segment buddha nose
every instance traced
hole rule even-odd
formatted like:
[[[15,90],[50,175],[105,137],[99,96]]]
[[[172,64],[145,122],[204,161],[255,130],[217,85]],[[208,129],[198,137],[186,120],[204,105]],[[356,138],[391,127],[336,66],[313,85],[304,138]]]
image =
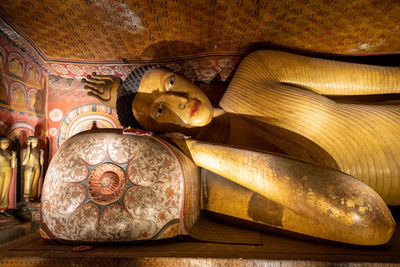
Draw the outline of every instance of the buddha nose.
[[[186,108],[186,103],[179,103],[178,106],[179,109],[182,110]]]

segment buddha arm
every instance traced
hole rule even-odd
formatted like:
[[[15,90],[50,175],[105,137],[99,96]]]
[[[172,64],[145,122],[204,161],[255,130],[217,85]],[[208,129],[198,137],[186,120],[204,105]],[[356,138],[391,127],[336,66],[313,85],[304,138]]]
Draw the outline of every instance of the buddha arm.
[[[301,218],[301,225],[296,225],[290,220],[283,220],[281,228],[326,239],[357,244],[371,245],[382,244],[389,240],[393,232],[395,223],[387,207],[381,198],[369,187],[350,176],[334,170],[278,156],[257,152],[201,142],[194,140],[186,140],[187,149],[196,164],[228,179],[257,193],[282,206],[292,214],[289,218]],[[234,199],[226,199],[226,201],[234,201]]]
[[[297,55],[279,51],[264,50],[250,54],[246,60],[256,59],[257,63],[261,65],[266,69],[269,77],[264,77],[270,81],[302,87],[323,95],[363,95],[400,93],[400,67],[387,67],[350,63],[315,58]]]
[[[297,134],[311,141],[327,152],[333,159],[340,170],[360,180],[373,188],[390,205],[400,205],[400,162],[397,157],[400,146],[400,138],[397,134],[400,130],[400,105],[369,105],[337,103],[315,92],[292,85],[301,83],[301,75],[305,76],[304,81],[317,85],[324,84],[323,79],[330,79],[327,84],[337,84],[337,89],[344,85],[353,90],[345,91],[355,95],[362,86],[362,79],[346,77],[347,73],[352,73],[351,76],[369,77],[368,70],[369,66],[312,59],[275,51],[258,51],[246,57],[239,66],[227,90],[219,104],[226,112],[246,115],[251,119],[279,127]],[[396,76],[397,68],[385,74],[384,72],[377,74],[377,80],[369,79],[368,93],[378,92],[383,93],[388,92],[389,87],[385,88],[385,84],[392,84],[397,93],[399,87]],[[303,66],[299,62],[299,58],[311,63],[320,62],[326,65],[324,71]],[[325,87],[317,86],[310,89],[328,94]],[[292,77],[291,85],[284,82],[287,77]],[[341,72],[343,66],[343,77],[336,76]],[[374,90],[381,84],[383,89]],[[329,70],[334,74],[329,76]],[[328,71],[329,64],[333,65]],[[349,70],[354,68],[353,73]]]
[[[11,158],[11,166],[13,169],[16,165],[16,152],[14,151],[12,151]]]
[[[31,153],[30,148],[30,144],[28,144],[28,146],[24,151],[23,149],[22,156],[23,160],[22,161],[22,166],[26,166],[27,162],[28,164],[30,153]]]
[[[39,157],[40,166],[43,167],[44,161],[44,150],[40,149],[39,152],[40,150],[40,159]]]

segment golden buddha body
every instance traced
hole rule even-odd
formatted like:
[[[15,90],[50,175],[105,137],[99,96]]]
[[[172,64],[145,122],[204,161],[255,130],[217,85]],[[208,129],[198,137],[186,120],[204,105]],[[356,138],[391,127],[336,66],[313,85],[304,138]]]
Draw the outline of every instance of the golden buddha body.
[[[186,78],[165,69],[145,67],[133,72],[122,84],[117,77],[89,76],[85,83],[90,95],[97,97],[106,104],[117,107],[118,115],[123,126],[139,127],[159,133],[180,132],[169,136],[198,165],[235,183],[228,184],[211,179],[207,180],[208,196],[203,205],[208,210],[312,236],[343,242],[368,245],[387,243],[393,233],[395,224],[386,204],[400,205],[400,163],[396,154],[400,147],[399,131],[400,107],[395,103],[344,104],[335,102],[323,95],[354,95],[398,93],[400,89],[399,68],[369,66],[311,58],[275,51],[258,51],[246,57],[240,65],[218,108],[213,108],[205,95]],[[262,206],[254,207],[252,200],[255,194],[275,203],[280,211],[264,222],[251,214],[268,214]],[[190,135],[194,139],[188,139],[183,135]],[[240,188],[234,185],[240,185],[248,189]],[[269,223],[274,220],[280,223]]]
[[[42,166],[43,166],[44,158],[43,150],[37,149],[38,143],[38,139],[35,137],[28,137],[27,142],[27,148],[23,149],[22,154],[22,166],[24,166],[24,198],[27,202],[28,200],[33,201],[39,197],[39,192],[38,192]]]
[[[10,152],[8,151],[10,144],[10,140],[3,136],[0,140],[0,149],[1,147],[0,154],[0,211],[8,208],[9,204],[9,192],[13,173],[13,169],[16,163],[16,156],[15,151]]]

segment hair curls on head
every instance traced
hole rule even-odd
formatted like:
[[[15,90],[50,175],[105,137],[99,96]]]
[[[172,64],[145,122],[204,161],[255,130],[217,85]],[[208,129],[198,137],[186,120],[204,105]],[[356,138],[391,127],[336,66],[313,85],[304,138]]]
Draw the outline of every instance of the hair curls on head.
[[[34,140],[38,140],[38,138],[34,136],[29,136],[29,138],[28,136],[26,140],[29,141]]]
[[[129,75],[120,86],[118,89],[116,104],[118,119],[120,123],[124,128],[129,127],[137,129],[143,129],[137,121],[134,116],[132,112],[132,103],[138,91],[140,84],[142,78],[146,71],[155,68],[160,68],[156,65],[149,65],[147,66],[142,66],[132,71]]]
[[[6,140],[10,141],[10,139],[8,137],[4,136],[0,136],[0,141]]]

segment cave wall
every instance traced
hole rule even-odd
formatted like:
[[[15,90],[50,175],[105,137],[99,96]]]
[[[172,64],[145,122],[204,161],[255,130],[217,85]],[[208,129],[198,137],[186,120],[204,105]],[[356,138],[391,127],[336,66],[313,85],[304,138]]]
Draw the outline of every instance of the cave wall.
[[[45,116],[47,88],[47,73],[31,58],[20,48],[4,36],[0,34],[0,61],[1,59],[0,72],[0,135],[4,135],[12,139],[18,138],[22,145],[28,136],[37,136],[44,145],[46,133],[46,120]]]

